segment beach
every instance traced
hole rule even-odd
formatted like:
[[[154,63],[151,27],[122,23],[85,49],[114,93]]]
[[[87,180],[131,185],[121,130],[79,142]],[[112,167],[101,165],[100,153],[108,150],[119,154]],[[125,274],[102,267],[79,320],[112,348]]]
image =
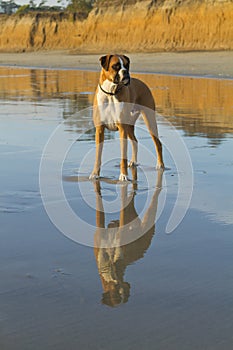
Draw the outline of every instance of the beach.
[[[128,55],[131,60],[131,70],[134,72],[144,72],[171,74],[180,74],[198,76],[212,76],[222,78],[226,77],[233,78],[233,51],[218,51],[216,52],[180,52],[174,53],[170,52],[158,53],[140,53],[136,54],[130,53]],[[60,51],[44,51],[20,53],[1,53],[0,58],[0,65],[7,66],[49,68],[64,69],[68,68],[90,70],[99,70],[100,68],[99,58],[103,55],[107,54],[109,52],[101,52],[98,54],[73,54],[68,50],[62,50]]]
[[[233,53],[229,51],[214,52],[158,53],[129,54],[133,76],[144,81],[149,87],[156,101],[158,129],[164,152],[165,172],[157,171],[154,145],[142,119],[138,120],[136,130],[139,147],[138,167],[129,170],[129,182],[119,183],[120,146],[118,133],[106,132],[101,177],[97,182],[89,180],[95,157],[95,133],[92,120],[94,92],[98,83],[100,66],[98,58],[106,53],[82,55],[63,50],[16,53],[1,53],[0,58],[0,152],[1,171],[0,194],[0,276],[1,280],[0,293],[0,348],[6,350],[62,350],[66,349],[101,350],[130,349],[163,350],[230,350],[232,346],[233,233],[232,175],[233,117]]]

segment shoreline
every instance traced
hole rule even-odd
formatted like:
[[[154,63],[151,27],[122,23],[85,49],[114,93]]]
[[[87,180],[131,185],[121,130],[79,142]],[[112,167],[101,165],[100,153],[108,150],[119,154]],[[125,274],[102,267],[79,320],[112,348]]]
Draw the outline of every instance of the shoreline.
[[[131,61],[131,72],[136,73],[151,73],[175,75],[184,75],[191,76],[229,79],[233,78],[233,51],[194,52],[175,52],[137,53],[127,54]],[[68,51],[61,50],[59,51],[43,51],[20,53],[1,53],[0,58],[0,66],[7,67],[15,67],[54,69],[75,69],[96,71],[100,70],[99,57],[105,54],[73,54]]]

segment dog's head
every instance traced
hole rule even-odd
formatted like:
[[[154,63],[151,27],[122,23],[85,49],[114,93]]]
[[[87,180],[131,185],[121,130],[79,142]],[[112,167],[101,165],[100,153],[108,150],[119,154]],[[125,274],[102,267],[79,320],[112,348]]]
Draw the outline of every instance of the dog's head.
[[[129,72],[130,60],[127,56],[123,55],[105,55],[100,58],[101,66],[102,66],[105,77],[105,78],[109,80],[115,84],[119,84],[121,83],[127,86],[130,82],[130,76]]]

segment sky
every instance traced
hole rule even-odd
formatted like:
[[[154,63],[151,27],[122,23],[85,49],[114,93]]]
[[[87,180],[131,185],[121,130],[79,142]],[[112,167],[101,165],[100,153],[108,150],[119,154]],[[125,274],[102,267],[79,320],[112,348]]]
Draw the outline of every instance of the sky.
[[[67,1],[66,0],[62,0],[62,1],[63,2],[59,3],[55,0],[47,0],[45,4],[45,5],[52,6],[57,6],[66,5],[67,3]],[[30,0],[15,0],[15,3],[19,5],[29,4]],[[37,5],[43,0],[34,0],[34,1]]]

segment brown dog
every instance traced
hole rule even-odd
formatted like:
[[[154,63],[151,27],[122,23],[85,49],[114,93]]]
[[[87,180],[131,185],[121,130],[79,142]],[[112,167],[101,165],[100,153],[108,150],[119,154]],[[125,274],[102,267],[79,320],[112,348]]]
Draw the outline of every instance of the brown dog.
[[[157,169],[164,169],[162,153],[162,146],[158,137],[158,133],[155,115],[155,103],[152,95],[147,85],[138,79],[130,78],[129,69],[130,61],[128,57],[124,55],[114,55],[107,55],[100,58],[102,68],[100,76],[99,84],[97,88],[94,100],[94,109],[93,118],[96,131],[96,158],[94,168],[89,179],[95,179],[99,177],[101,164],[101,160],[104,138],[104,132],[105,128],[114,131],[119,131],[120,136],[121,154],[120,174],[119,181],[127,181],[127,166],[137,166],[137,140],[134,133],[134,127],[137,119],[141,114],[149,130],[151,136],[154,142],[157,154]],[[127,137],[132,141],[132,160],[127,165]]]

